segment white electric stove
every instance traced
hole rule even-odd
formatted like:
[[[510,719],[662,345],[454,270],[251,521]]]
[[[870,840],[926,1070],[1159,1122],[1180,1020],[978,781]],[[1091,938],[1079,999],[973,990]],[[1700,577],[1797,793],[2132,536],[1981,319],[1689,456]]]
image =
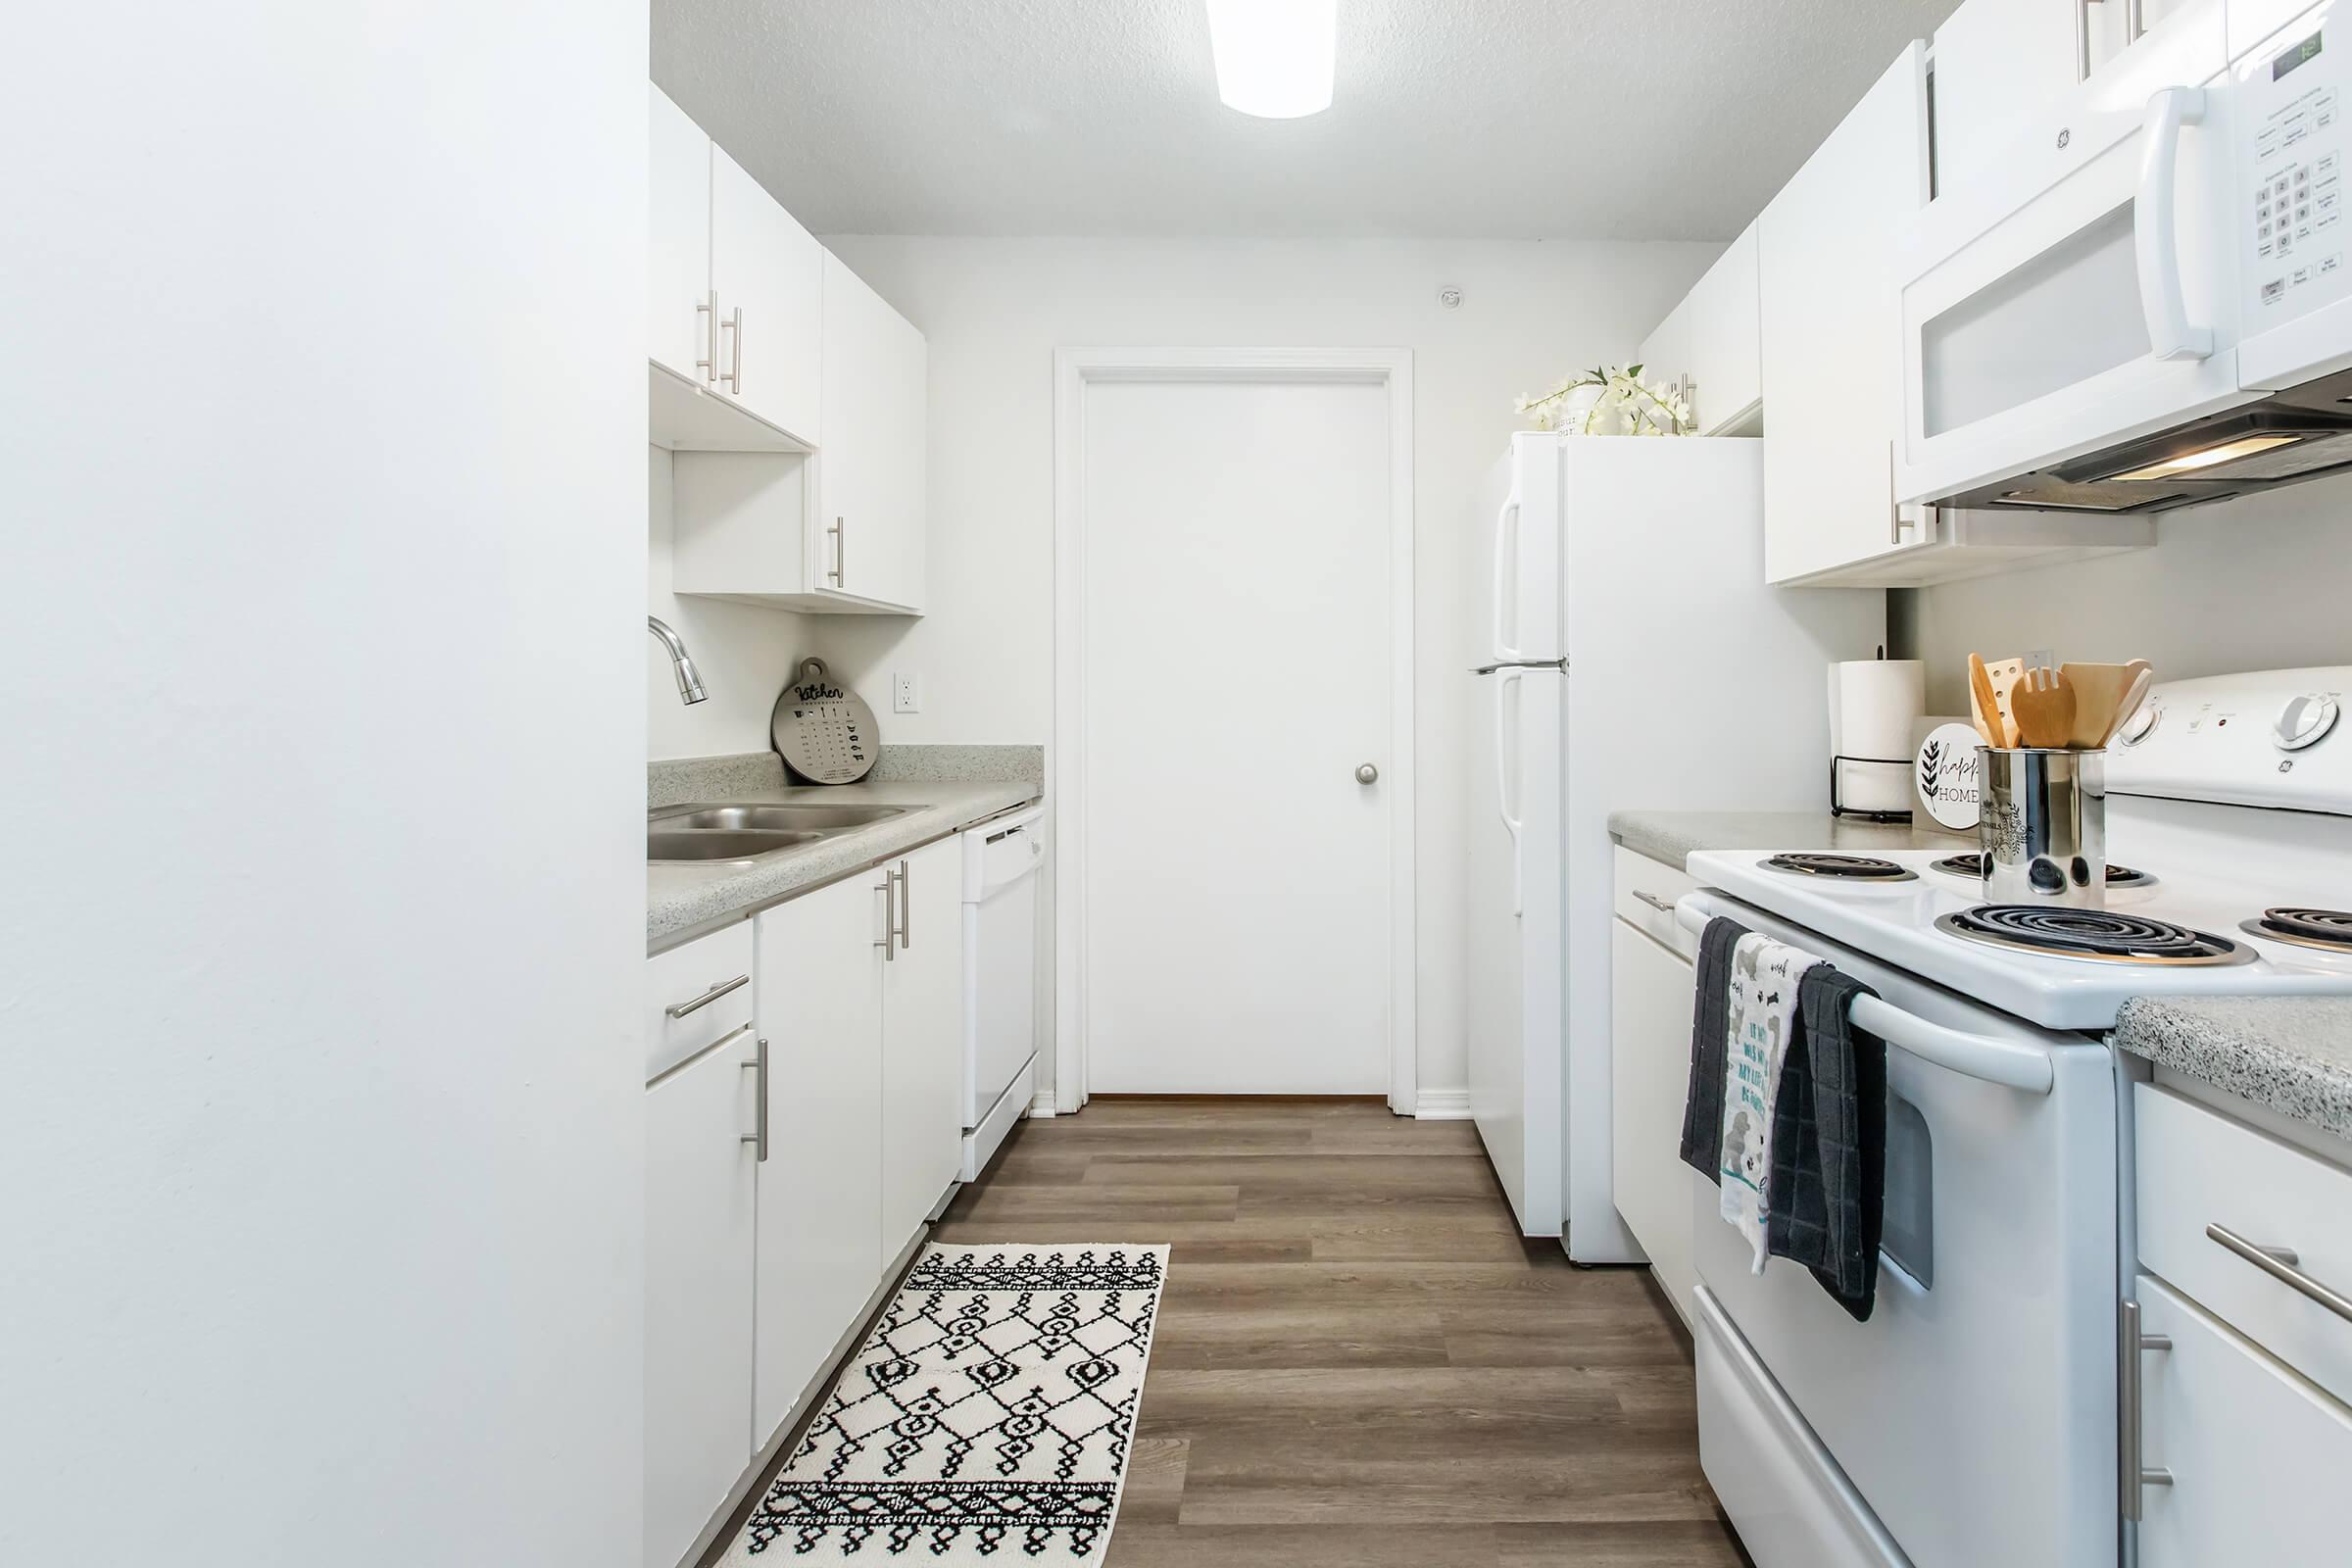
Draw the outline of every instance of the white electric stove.
[[[2107,760],[2109,889],[2101,909],[1986,905],[1971,867],[1942,853],[1699,852],[1687,864],[1704,890],[1685,898],[1678,915],[1694,932],[1720,913],[1812,952],[1873,985],[1880,998],[1856,1004],[1855,1021],[1889,1044],[1886,1210],[1879,1301],[1869,1322],[1853,1323],[1800,1270],[1778,1264],[1751,1275],[1745,1244],[1715,1216],[1713,1187],[1695,1198],[1702,1461],[1759,1568],[2114,1564],[2120,1557],[2114,1361],[2125,1067],[2100,1037],[2132,996],[2352,995],[2352,720],[2340,719],[2352,666],[2178,681],[2159,687]]]

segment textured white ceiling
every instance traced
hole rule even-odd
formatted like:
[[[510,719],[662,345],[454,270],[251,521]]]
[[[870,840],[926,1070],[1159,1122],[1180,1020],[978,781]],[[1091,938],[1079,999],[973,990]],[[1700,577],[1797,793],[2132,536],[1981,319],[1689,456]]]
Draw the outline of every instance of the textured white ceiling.
[[[1927,36],[1958,0],[1342,0],[1336,107],[1304,121],[1261,122],[1224,109],[1216,98],[1202,0],[653,0],[653,76],[810,228],[820,233],[1348,235],[1717,239],[1737,233],[1910,38]]]

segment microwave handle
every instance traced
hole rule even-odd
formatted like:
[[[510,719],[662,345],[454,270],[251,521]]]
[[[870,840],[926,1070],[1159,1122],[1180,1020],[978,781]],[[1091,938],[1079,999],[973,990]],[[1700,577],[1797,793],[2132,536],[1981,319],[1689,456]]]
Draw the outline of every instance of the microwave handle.
[[[2174,86],[2160,89],[2150,97],[2143,118],[2139,176],[2134,209],[2134,245],[2138,282],[2153,357],[2163,361],[2204,360],[2215,351],[2212,329],[2191,324],[2187,317],[2180,272],[2177,205],[2179,153],[2182,126],[2203,123],[2207,111],[2207,92],[2199,87]]]

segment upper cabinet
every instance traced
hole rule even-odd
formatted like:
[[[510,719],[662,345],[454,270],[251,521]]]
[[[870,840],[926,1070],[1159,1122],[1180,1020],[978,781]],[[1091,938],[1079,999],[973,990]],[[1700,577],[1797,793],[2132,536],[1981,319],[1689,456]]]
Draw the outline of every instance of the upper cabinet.
[[[1690,403],[1695,432],[1706,435],[1754,434],[1761,415],[1758,224],[1752,223],[1722,254],[1670,316],[1643,344],[1640,353],[1645,379],[1679,384]]]
[[[655,441],[681,450],[808,450],[819,439],[822,247],[658,88],[649,86],[649,361],[657,369],[651,383]]]
[[[716,377],[722,394],[767,422],[821,448],[821,385],[822,299],[827,252],[723,150],[713,146],[710,153],[710,293],[715,302],[720,352]]]
[[[1897,251],[1905,219],[1928,199],[1928,117],[1925,50],[1916,43],[1906,49],[1761,214],[1757,226],[1762,388],[1768,412],[1764,473],[1766,576],[1775,584],[1797,581],[1920,545],[1926,528],[1892,503],[1892,454],[1900,416]]]
[[[1967,191],[1996,173],[2003,149],[2033,121],[2032,112],[2072,92],[2081,82],[2105,75],[2177,16],[2193,8],[2196,0],[1966,0],[1934,34],[1934,76],[1936,194]],[[2290,14],[2311,0],[2284,0],[2280,10]]]
[[[808,232],[659,88],[650,88],[649,402],[651,442],[674,452],[675,592],[824,612],[920,613],[925,566],[927,349],[922,334]]]
[[[823,407],[827,440],[817,464],[818,517],[827,554],[820,564],[823,587],[839,594],[890,605],[920,606],[924,591],[926,465],[924,410],[927,393],[927,348],[923,336],[835,256],[823,258]]]

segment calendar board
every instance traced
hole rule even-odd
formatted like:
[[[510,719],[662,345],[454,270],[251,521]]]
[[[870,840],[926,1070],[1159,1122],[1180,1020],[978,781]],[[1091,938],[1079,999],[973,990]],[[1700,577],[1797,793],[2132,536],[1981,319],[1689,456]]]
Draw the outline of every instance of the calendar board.
[[[862,778],[872,767],[880,747],[873,712],[863,700],[831,677],[823,661],[813,657],[802,660],[793,678],[780,695],[771,719],[771,745],[794,773],[817,784],[847,784]]]

